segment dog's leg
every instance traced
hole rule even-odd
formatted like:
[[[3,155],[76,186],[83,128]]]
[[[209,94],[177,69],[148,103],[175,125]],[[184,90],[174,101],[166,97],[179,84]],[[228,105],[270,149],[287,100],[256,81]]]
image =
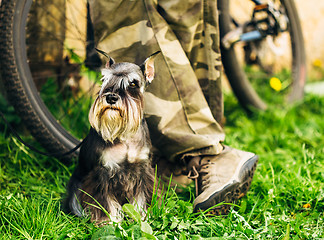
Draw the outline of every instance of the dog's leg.
[[[139,182],[138,191],[133,199],[133,200],[129,202],[136,207],[134,208],[141,214],[143,218],[146,216],[148,207],[150,206],[152,202],[152,198],[154,190],[154,184],[155,180],[154,173],[154,169],[147,163],[144,167],[141,173],[141,179]],[[158,191],[157,187],[156,187],[155,191]]]
[[[80,217],[83,216],[83,212],[80,201],[79,202],[80,190],[82,183],[82,178],[78,167],[76,169],[72,175],[69,182],[67,187],[68,193],[68,195],[64,205],[65,210]]]
[[[136,211],[140,213],[143,219],[145,217],[147,209],[147,199],[144,193],[145,192],[140,192],[139,194],[135,196],[135,197],[131,202],[130,200],[130,204],[134,205]]]
[[[109,199],[107,200],[110,211],[109,215],[112,222],[119,222],[123,220],[124,216],[122,209],[122,206],[115,200],[117,199]],[[115,197],[111,196],[112,197],[114,198]]]
[[[86,176],[82,185],[82,190],[85,191],[80,193],[80,200],[83,208],[88,209],[92,220],[97,222],[97,223],[110,220],[113,221],[121,221],[123,218],[122,209],[121,205],[116,198],[115,193],[116,189],[112,188],[112,178],[114,173],[109,169],[102,166],[97,166]],[[108,211],[109,215],[106,214]]]

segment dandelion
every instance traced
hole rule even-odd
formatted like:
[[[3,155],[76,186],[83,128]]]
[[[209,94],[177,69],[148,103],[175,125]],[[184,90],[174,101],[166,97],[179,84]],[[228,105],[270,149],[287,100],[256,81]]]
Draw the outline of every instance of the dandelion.
[[[274,89],[276,91],[280,91],[282,88],[282,84],[279,78],[273,77],[269,80],[271,81],[269,82],[272,89]]]
[[[311,205],[308,203],[307,203],[303,205],[303,208],[307,208],[305,209],[310,208],[311,208]]]
[[[319,68],[323,67],[322,66],[322,61],[319,59],[315,59],[313,62],[313,66]]]

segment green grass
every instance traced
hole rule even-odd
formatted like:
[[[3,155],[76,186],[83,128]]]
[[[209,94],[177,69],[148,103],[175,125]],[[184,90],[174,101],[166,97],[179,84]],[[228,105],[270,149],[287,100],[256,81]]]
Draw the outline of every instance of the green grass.
[[[251,188],[246,197],[240,200],[228,216],[209,216],[192,213],[193,185],[186,188],[183,193],[177,194],[171,189],[166,189],[161,207],[153,203],[149,216],[145,221],[141,220],[131,207],[126,206],[126,220],[120,223],[98,228],[87,219],[66,215],[61,209],[61,201],[65,191],[65,186],[75,165],[65,166],[53,158],[44,157],[28,150],[6,131],[0,132],[0,239],[133,239],[152,239],[154,235],[160,239],[202,239],[206,238],[221,239],[324,239],[324,120],[324,98],[307,95],[304,102],[282,109],[271,105],[267,111],[248,115],[242,110],[232,95],[225,95],[226,113],[226,145],[255,152],[259,155],[260,159]],[[8,110],[7,114],[18,124],[13,112]],[[27,134],[26,139],[38,146]],[[1,123],[0,129],[7,128]]]

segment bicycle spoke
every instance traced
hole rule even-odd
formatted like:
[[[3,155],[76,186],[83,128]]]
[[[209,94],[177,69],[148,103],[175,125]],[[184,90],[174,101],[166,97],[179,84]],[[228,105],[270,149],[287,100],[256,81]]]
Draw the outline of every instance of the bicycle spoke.
[[[81,100],[85,98],[85,96],[91,96],[90,91],[91,93],[94,89],[96,85],[96,83],[93,83],[89,89],[85,92],[77,99],[73,99],[73,104],[74,106],[78,105],[81,101]],[[66,110],[64,114],[59,116],[58,119],[58,121],[62,121],[62,119],[66,117],[68,114],[68,113]]]
[[[64,21],[63,23],[62,20],[53,15],[49,10],[44,8],[44,7],[37,3],[36,2],[36,6],[44,11],[47,15],[48,16],[62,27],[67,31],[74,32],[75,29],[79,35],[79,37],[76,39],[86,39],[81,37],[80,36],[85,36],[85,33],[82,33],[78,26],[75,22],[78,22],[76,21],[71,21],[66,17],[66,13],[61,10],[63,8],[60,6],[58,6],[54,4],[52,5],[61,13],[61,17],[63,17]],[[70,28],[66,26],[65,22],[66,22],[70,23],[73,28]],[[86,14],[84,17],[86,18]],[[64,7],[63,9],[65,9]]]

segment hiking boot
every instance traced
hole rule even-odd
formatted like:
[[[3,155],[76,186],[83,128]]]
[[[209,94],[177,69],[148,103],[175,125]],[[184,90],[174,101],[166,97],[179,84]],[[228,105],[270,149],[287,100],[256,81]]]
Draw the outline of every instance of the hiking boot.
[[[208,209],[217,204],[222,202],[226,203],[232,203],[244,196],[249,189],[258,160],[258,156],[253,153],[242,151],[225,146],[221,153],[215,156],[201,156],[192,158],[188,165],[189,169],[188,177],[195,180],[197,196],[194,202],[194,212]],[[228,204],[225,204],[214,208],[209,212],[216,214],[227,214],[230,207]]]

